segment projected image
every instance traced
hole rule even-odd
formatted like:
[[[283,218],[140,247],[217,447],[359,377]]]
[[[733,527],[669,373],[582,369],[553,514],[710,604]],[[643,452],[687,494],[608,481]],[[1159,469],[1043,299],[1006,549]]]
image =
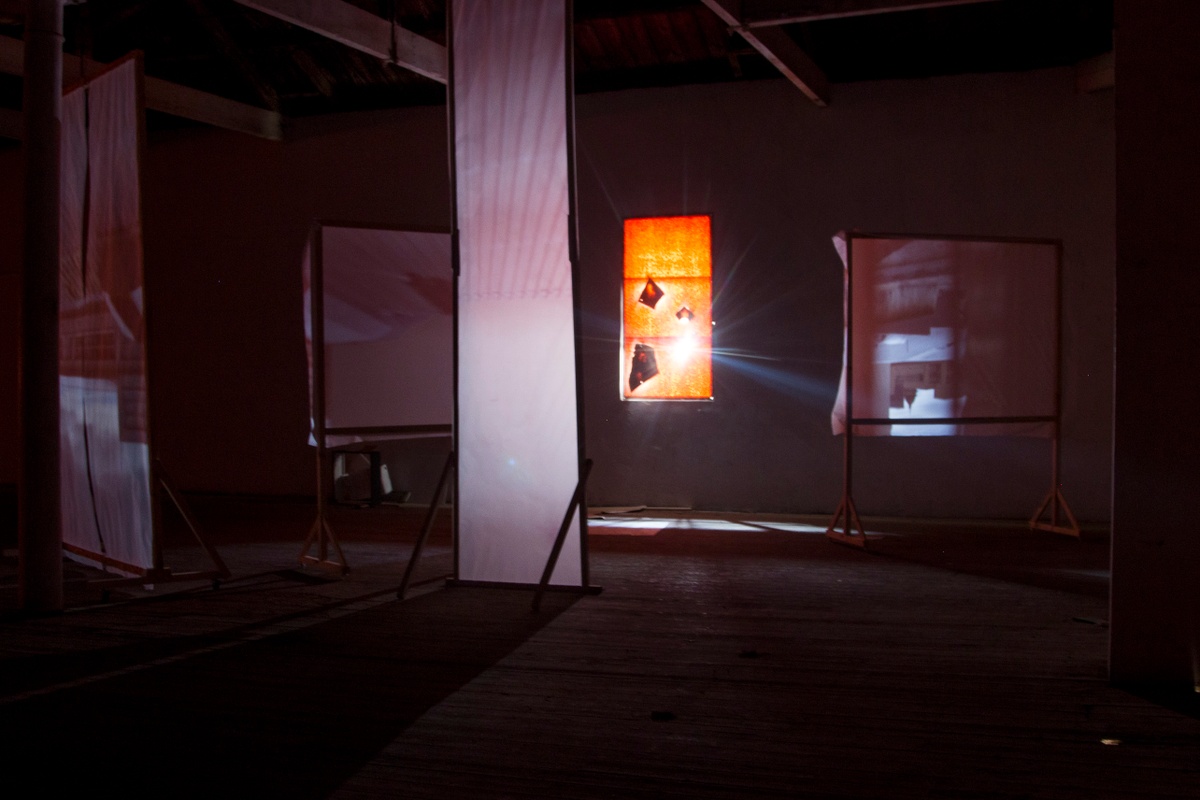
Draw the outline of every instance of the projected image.
[[[148,426],[139,151],[138,64],[128,60],[63,96],[61,150],[59,326],[60,488],[64,548],[79,557],[101,556],[119,572],[131,574],[154,565]]]
[[[841,256],[848,261],[853,352],[848,354],[852,373],[854,419],[873,424],[855,424],[855,434],[898,436],[979,435],[1010,434],[1047,435],[1048,427],[1038,418],[1051,419],[1055,413],[1058,244],[1033,240],[972,240],[849,234],[848,241],[834,240]],[[845,379],[833,411],[834,433],[845,432]],[[1026,429],[1000,428],[998,420],[1023,419]]]
[[[875,286],[874,308],[885,332],[877,333],[872,358],[875,369],[875,383],[888,392],[887,415],[890,419],[939,419],[960,417],[968,399],[960,388],[958,365],[966,351],[967,337],[962,325],[961,305],[952,273],[911,276],[911,265],[905,265],[894,275],[881,268],[881,279]],[[954,433],[954,425],[893,425],[892,435],[946,435]]]
[[[448,232],[375,229],[329,225],[321,228],[322,320],[325,428],[331,432],[326,443],[343,444],[365,437],[361,431],[341,437],[338,430],[450,424],[453,414],[453,297],[450,237]],[[311,262],[305,261],[305,315],[311,314]],[[311,320],[306,319],[307,346],[312,347]]]
[[[625,399],[704,400],[712,398],[711,221],[708,215],[626,219],[624,233],[623,352],[621,370],[622,392]]]

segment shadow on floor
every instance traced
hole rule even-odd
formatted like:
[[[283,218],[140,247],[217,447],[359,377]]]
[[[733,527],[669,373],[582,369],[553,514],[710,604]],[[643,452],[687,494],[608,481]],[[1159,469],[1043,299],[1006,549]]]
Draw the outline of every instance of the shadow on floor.
[[[148,638],[139,637],[128,644],[92,649],[85,647],[54,653],[42,653],[0,660],[0,699],[140,666],[190,653],[245,641],[261,630],[302,620],[316,612],[331,612],[340,607],[377,596],[394,594],[389,588],[366,595],[328,602],[316,608],[306,606],[270,619],[260,619],[252,612],[243,624],[196,635],[171,634]],[[125,608],[147,616],[196,615],[196,606],[185,608],[180,605],[201,601],[210,589],[183,589],[175,592],[136,598],[114,597],[115,605],[100,604],[98,590],[87,588],[86,576],[77,580],[68,581],[65,587],[69,598],[96,595],[93,605],[79,604],[74,613],[41,615],[48,620],[70,620],[70,624],[85,625],[90,619],[89,613]],[[227,603],[235,594],[253,593],[261,599],[274,591],[318,583],[335,583],[337,578],[286,569],[257,575],[247,575],[231,580],[221,593],[220,600]],[[0,623],[37,620],[37,616],[14,610],[0,611]]]
[[[962,573],[1104,599],[1108,598],[1110,551],[1108,534],[1102,531],[1086,531],[1078,538],[1032,530],[1024,523],[968,523],[890,521],[872,524],[867,521],[869,531],[884,531],[886,535],[872,538],[868,548],[871,553]]]
[[[1148,685],[1117,686],[1124,691],[1160,706],[1194,718],[1200,720],[1200,689],[1192,688],[1181,685],[1168,686],[1158,684]]]
[[[423,713],[498,662],[575,602],[576,595],[549,593],[539,614],[531,613],[529,591],[457,588],[384,605],[294,631],[130,671],[87,684],[5,704],[3,734],[7,782],[33,788],[38,796],[109,786],[136,795],[322,798],[350,777]]]

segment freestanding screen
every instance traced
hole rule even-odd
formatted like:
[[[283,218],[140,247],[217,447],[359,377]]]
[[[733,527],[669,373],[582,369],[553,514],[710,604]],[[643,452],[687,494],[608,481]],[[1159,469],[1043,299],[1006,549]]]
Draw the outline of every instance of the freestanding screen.
[[[62,157],[59,359],[62,527],[64,548],[132,575],[155,566],[148,425],[144,305],[145,301],[140,193],[140,140],[139,63],[131,57],[64,95],[61,145]]]
[[[994,434],[1052,435],[1057,412],[1059,243],[1051,241],[936,238],[850,234],[842,245],[847,266],[847,335],[852,407],[856,435],[925,435]],[[845,431],[846,374],[833,414],[834,433]]]
[[[348,441],[393,438],[408,429],[451,425],[453,412],[453,298],[450,236],[448,232],[368,228],[343,225],[321,225],[311,244],[320,251],[306,253],[304,267],[306,339],[310,349],[310,387],[318,375],[311,357],[313,290],[321,292],[321,324],[324,429],[327,444],[336,445]],[[318,257],[320,286],[313,286],[312,257]]]
[[[569,180],[567,55],[569,26],[566,0],[454,0],[451,7],[452,103],[460,275],[458,283],[458,576],[463,581],[538,583],[579,477],[573,288],[569,244]],[[551,583],[579,585],[583,573],[579,515],[575,516]]]

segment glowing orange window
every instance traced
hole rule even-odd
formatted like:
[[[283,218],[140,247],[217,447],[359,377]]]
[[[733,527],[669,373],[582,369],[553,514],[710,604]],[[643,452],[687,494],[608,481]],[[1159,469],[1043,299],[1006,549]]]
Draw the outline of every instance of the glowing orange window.
[[[711,222],[708,215],[630,219],[625,221],[622,382],[624,399],[712,399]]]

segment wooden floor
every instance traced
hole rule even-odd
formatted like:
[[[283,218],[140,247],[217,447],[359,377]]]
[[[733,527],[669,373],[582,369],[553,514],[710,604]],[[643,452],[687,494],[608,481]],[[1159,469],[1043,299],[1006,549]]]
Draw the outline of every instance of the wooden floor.
[[[214,592],[207,584],[131,589],[102,601],[80,566],[69,567],[71,611],[46,618],[16,614],[11,558],[0,578],[0,765],[6,796],[51,796],[74,790],[141,797],[652,798],[834,797],[841,798],[1200,798],[1200,719],[1106,685],[1107,541],[1101,533],[1073,541],[1008,526],[869,524],[880,531],[868,553],[830,543],[801,519],[739,515],[596,520],[591,538],[593,582],[605,587],[599,596],[549,595],[540,614],[531,613],[529,592],[426,585],[406,602],[394,600],[417,518],[410,510],[340,511],[335,519],[353,569],[346,580],[294,567],[310,507],[213,501],[198,510],[236,576]],[[451,562],[443,536],[422,565],[423,578],[436,578]],[[167,552],[176,567],[196,566],[199,550],[181,545]]]

